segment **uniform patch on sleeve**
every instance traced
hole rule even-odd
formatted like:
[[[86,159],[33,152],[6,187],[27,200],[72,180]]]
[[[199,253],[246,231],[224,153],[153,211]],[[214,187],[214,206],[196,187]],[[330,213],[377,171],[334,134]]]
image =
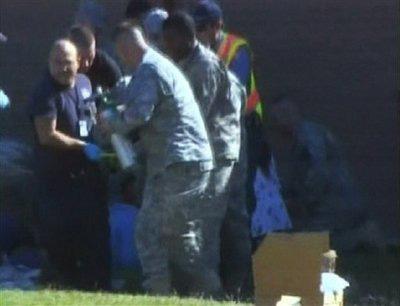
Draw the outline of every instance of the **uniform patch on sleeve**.
[[[86,99],[90,97],[91,96],[91,92],[86,88],[82,88],[81,90],[81,94],[84,100],[85,99]]]

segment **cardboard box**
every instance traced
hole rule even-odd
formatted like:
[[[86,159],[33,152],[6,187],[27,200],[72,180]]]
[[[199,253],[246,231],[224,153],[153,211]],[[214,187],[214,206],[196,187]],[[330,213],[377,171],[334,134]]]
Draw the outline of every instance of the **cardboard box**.
[[[276,305],[282,295],[301,296],[301,305],[312,306],[320,306],[324,304],[324,297],[320,290],[322,259],[322,255],[330,250],[329,243],[329,236],[328,232],[321,232],[317,233],[275,233],[271,234],[266,237],[253,257],[253,267],[255,287],[256,306]]]

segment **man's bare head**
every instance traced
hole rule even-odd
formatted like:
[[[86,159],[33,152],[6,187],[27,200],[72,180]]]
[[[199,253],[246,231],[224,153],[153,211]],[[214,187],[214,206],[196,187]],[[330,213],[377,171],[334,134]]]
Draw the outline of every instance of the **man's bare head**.
[[[125,22],[118,25],[114,33],[114,38],[117,52],[122,61],[127,68],[135,70],[139,66],[142,61],[144,53],[148,50],[148,46],[141,29],[128,23]]]
[[[78,52],[76,47],[70,40],[66,39],[60,39],[55,41],[51,49],[49,57],[49,67],[50,73],[55,80],[59,83],[63,85],[70,86],[74,85],[76,75],[79,67],[78,56]]]

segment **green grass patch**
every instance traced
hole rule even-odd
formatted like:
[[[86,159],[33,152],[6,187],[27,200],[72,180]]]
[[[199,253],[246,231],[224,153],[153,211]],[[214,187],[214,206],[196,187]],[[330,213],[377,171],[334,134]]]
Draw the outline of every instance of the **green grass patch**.
[[[208,300],[196,299],[182,299],[178,297],[161,297],[137,296],[126,294],[98,293],[86,293],[75,291],[64,291],[43,290],[39,291],[4,291],[0,292],[0,305],[3,306],[128,306],[189,306],[239,306],[248,306],[251,304],[239,304],[232,302],[217,302]]]

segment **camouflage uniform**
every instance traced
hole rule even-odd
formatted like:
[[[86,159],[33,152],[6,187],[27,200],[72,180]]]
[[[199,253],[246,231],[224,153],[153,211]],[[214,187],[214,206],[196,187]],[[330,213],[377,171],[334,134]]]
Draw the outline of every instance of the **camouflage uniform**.
[[[117,120],[113,125],[118,132],[127,132],[140,126],[140,139],[146,159],[146,180],[143,203],[138,217],[136,233],[137,246],[145,277],[144,288],[152,294],[170,294],[175,281],[181,277],[187,279],[185,289],[190,292],[197,290],[206,294],[211,294],[219,288],[213,288],[214,281],[207,275],[208,263],[200,260],[205,249],[202,241],[203,231],[207,228],[202,225],[201,206],[204,200],[210,174],[213,167],[212,153],[203,119],[190,87],[183,75],[170,61],[154,50],[149,48],[127,89],[125,104],[127,108],[122,115],[123,122]]]
[[[237,297],[249,289],[252,277],[251,272],[251,248],[250,219],[247,207],[247,191],[246,187],[248,176],[248,166],[247,143],[246,131],[244,122],[245,118],[244,116],[247,97],[245,89],[233,73],[229,72],[228,75],[230,83],[230,93],[232,98],[241,103],[243,116],[241,118],[241,140],[239,160],[234,166],[231,177],[230,184],[227,209],[221,232],[221,275],[226,293],[230,296]]]
[[[228,76],[228,72],[223,62],[211,51],[197,42],[194,49],[180,64],[191,84],[198,102],[203,112],[213,148],[216,166],[212,173],[209,190],[213,198],[212,204],[208,212],[208,217],[213,219],[221,228],[224,218],[227,225],[226,230],[231,239],[240,232],[239,236],[246,236],[249,245],[248,259],[250,259],[250,245],[249,234],[245,201],[245,182],[234,180],[232,178],[232,171],[237,167],[241,148],[241,121],[243,105],[246,99],[245,93],[242,97],[242,85],[236,86],[234,75]],[[219,240],[215,243],[216,249],[209,252],[215,252],[213,257],[215,261],[214,266],[218,269],[220,261],[220,241],[216,233],[209,233]],[[238,199],[232,202],[231,192],[234,186]],[[233,222],[229,216],[236,216],[245,222]],[[242,242],[235,238],[233,243],[242,248]],[[243,266],[244,261],[234,263],[235,265]],[[232,228],[229,224],[235,223],[236,227]],[[217,234],[221,231],[219,227]],[[239,164],[243,166],[244,162]]]

